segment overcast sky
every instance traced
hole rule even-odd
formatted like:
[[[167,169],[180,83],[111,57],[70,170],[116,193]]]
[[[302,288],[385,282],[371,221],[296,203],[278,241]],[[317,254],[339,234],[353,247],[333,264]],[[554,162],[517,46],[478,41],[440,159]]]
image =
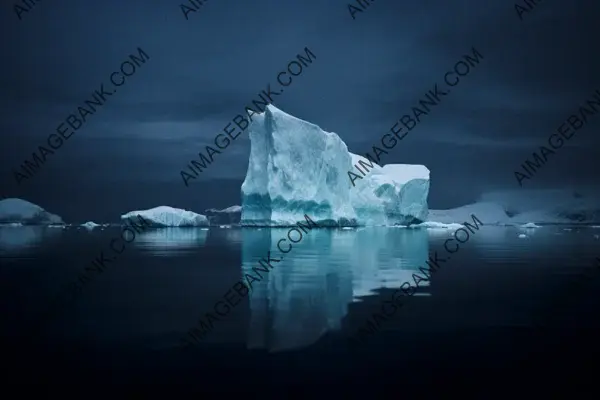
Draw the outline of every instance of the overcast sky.
[[[502,0],[431,0],[407,1],[378,0],[353,20],[345,0],[210,0],[186,20],[177,1],[55,0],[38,3],[19,20],[9,1],[0,8],[0,45],[4,54],[0,79],[0,179],[3,195],[25,198],[71,221],[116,220],[121,213],[165,204],[201,212],[208,207],[224,208],[240,202],[240,186],[247,168],[250,141],[244,133],[220,155],[200,179],[185,187],[179,172],[268,84],[307,45],[317,58],[274,103],[281,110],[337,133],[354,153],[363,154],[438,81],[474,46],[485,57],[381,163],[425,164],[431,171],[430,208],[454,207],[474,200],[481,192],[500,188],[519,189],[513,171],[573,112],[600,87],[600,60],[596,54],[597,28],[600,6],[596,0],[545,1],[519,19],[513,3]],[[141,47],[151,58],[52,156],[34,176],[17,186],[12,172],[83,102],[91,97],[129,55]],[[523,183],[530,188],[555,187],[597,183],[600,116],[594,118],[531,179]]]

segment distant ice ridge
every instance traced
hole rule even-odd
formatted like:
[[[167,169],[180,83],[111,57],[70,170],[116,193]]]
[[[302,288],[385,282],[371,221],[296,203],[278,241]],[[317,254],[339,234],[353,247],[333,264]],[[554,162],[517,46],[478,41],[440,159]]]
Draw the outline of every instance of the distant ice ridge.
[[[34,204],[24,200],[16,198],[8,198],[0,201],[0,224],[12,224],[35,225],[53,225],[64,224],[64,223],[61,217],[50,213],[38,206]]]
[[[471,215],[475,214],[485,225],[504,225],[509,224],[510,219],[504,210],[502,206],[494,203],[484,202],[480,203],[475,203],[448,210],[430,210],[428,217],[429,223],[440,223],[445,224],[462,223],[466,221],[472,221]]]
[[[135,219],[137,222],[137,217],[140,216],[153,226],[158,227],[187,227],[208,226],[209,222],[206,216],[189,211],[170,207],[168,206],[161,206],[150,209],[139,211],[131,211],[121,216],[121,220],[125,222],[130,219]]]
[[[213,209],[207,209],[203,212],[209,220],[211,225],[216,225],[239,224],[241,217],[242,207],[238,205],[235,205],[221,210]]]
[[[563,189],[526,190],[522,189],[489,192],[481,196],[481,200],[494,202],[502,206],[513,223],[525,223],[529,222],[542,223],[559,223],[563,224],[576,223],[590,224],[600,222],[600,192],[598,188],[583,188]]]
[[[475,214],[484,223],[488,225],[515,225],[534,228],[540,224],[591,224],[600,222],[600,193],[593,189],[567,190],[563,189],[529,190],[524,189],[496,191],[483,194],[478,202],[448,210],[430,210],[428,218],[429,222],[454,223],[461,223],[470,219],[470,214]]]
[[[531,190],[524,189],[489,192],[482,195],[478,202],[449,210],[429,210],[428,222],[460,223],[469,219],[471,214],[475,214],[485,225],[516,225],[525,228],[532,228],[539,227],[539,224],[583,224],[588,225],[600,222],[600,194],[596,188],[575,190],[557,189]]]
[[[321,225],[344,226],[367,225],[387,225],[417,223],[425,220],[427,216],[427,198],[429,187],[429,171],[426,167],[417,165],[388,165],[381,167],[360,156],[350,153],[346,145],[337,134],[324,131],[316,125],[291,116],[269,104],[262,114],[254,115],[249,130],[251,149],[247,173],[242,186],[242,204],[241,225],[286,226],[305,220],[305,214]],[[373,167],[363,176],[355,181],[356,187],[351,184],[347,171],[358,172],[353,165],[361,161]]]

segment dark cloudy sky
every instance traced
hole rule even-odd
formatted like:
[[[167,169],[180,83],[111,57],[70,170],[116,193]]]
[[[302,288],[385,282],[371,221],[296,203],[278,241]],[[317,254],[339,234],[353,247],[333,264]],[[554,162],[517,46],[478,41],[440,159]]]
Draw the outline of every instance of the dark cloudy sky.
[[[382,162],[425,164],[431,171],[430,207],[443,209],[472,201],[480,192],[500,188],[518,188],[513,172],[600,84],[600,63],[596,47],[600,6],[595,0],[543,1],[520,21],[511,2],[503,0],[377,0],[353,21],[344,0],[210,0],[186,21],[177,1],[57,0],[39,3],[18,20],[9,1],[0,8],[0,39],[3,58],[0,79],[0,179],[3,195],[25,198],[72,221],[116,220],[122,212],[165,204],[201,212],[208,207],[222,208],[239,203],[239,189],[246,171],[250,146],[247,135],[240,136],[191,187],[184,187],[179,171],[237,114],[307,45],[317,58],[275,102],[284,111],[337,133],[354,153],[364,153],[464,55],[475,46],[485,58]],[[37,174],[17,187],[12,172],[84,100],[139,46],[151,57],[46,163]],[[531,188],[554,187],[597,183],[599,114],[524,185]]]

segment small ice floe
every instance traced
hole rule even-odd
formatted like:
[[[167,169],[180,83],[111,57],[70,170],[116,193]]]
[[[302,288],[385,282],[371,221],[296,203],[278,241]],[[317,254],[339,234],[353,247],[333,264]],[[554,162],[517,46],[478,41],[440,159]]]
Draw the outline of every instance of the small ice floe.
[[[450,229],[455,230],[459,229],[463,227],[464,226],[458,223],[444,223],[433,221],[427,221],[419,224],[411,225],[410,224],[410,228],[417,228],[440,229]]]
[[[342,230],[352,230],[355,228],[349,227],[342,227]]]
[[[210,229],[208,228],[202,228],[199,230],[203,231],[207,231]]]
[[[572,231],[572,229],[570,228],[564,228],[563,231]]]
[[[228,229],[232,227],[229,225],[220,225],[219,228],[224,229]]]
[[[530,222],[520,226],[522,227],[520,228],[531,229],[540,228],[542,227],[532,222]]]
[[[81,227],[83,227],[90,230],[100,226],[100,225],[95,223],[91,221],[89,221],[82,224]]]
[[[518,237],[524,239],[522,238],[527,238],[528,236],[524,234],[519,234]]]
[[[55,228],[66,229],[69,227],[66,225],[62,225],[52,224],[47,226],[49,227],[47,228]]]

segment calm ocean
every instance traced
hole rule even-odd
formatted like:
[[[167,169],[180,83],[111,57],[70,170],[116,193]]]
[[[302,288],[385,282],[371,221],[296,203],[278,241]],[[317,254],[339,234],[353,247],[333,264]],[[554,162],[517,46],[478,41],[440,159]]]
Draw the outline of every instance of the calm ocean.
[[[208,230],[173,228],[154,230],[140,235],[109,268],[84,287],[82,293],[35,337],[25,334],[61,287],[76,278],[119,232],[118,227],[88,230],[82,228],[2,227],[0,233],[3,376],[12,382],[82,384],[171,383],[196,385],[204,391],[266,392],[290,386],[322,385],[352,392],[356,388],[373,391],[393,384],[401,394],[414,387],[418,391],[455,381],[473,382],[509,371],[528,381],[543,369],[547,383],[570,371],[575,377],[586,362],[597,362],[598,298],[600,271],[593,263],[600,254],[600,229],[549,225],[538,229],[482,226],[425,285],[357,351],[347,348],[347,337],[354,334],[391,294],[413,275],[434,251],[446,255],[443,245],[450,231],[400,228],[313,229],[259,282],[255,282],[250,296],[242,299],[214,328],[197,347],[182,350],[176,345],[206,312],[212,312],[216,302],[271,250],[275,255],[277,241],[287,233],[287,229],[212,228]]]

